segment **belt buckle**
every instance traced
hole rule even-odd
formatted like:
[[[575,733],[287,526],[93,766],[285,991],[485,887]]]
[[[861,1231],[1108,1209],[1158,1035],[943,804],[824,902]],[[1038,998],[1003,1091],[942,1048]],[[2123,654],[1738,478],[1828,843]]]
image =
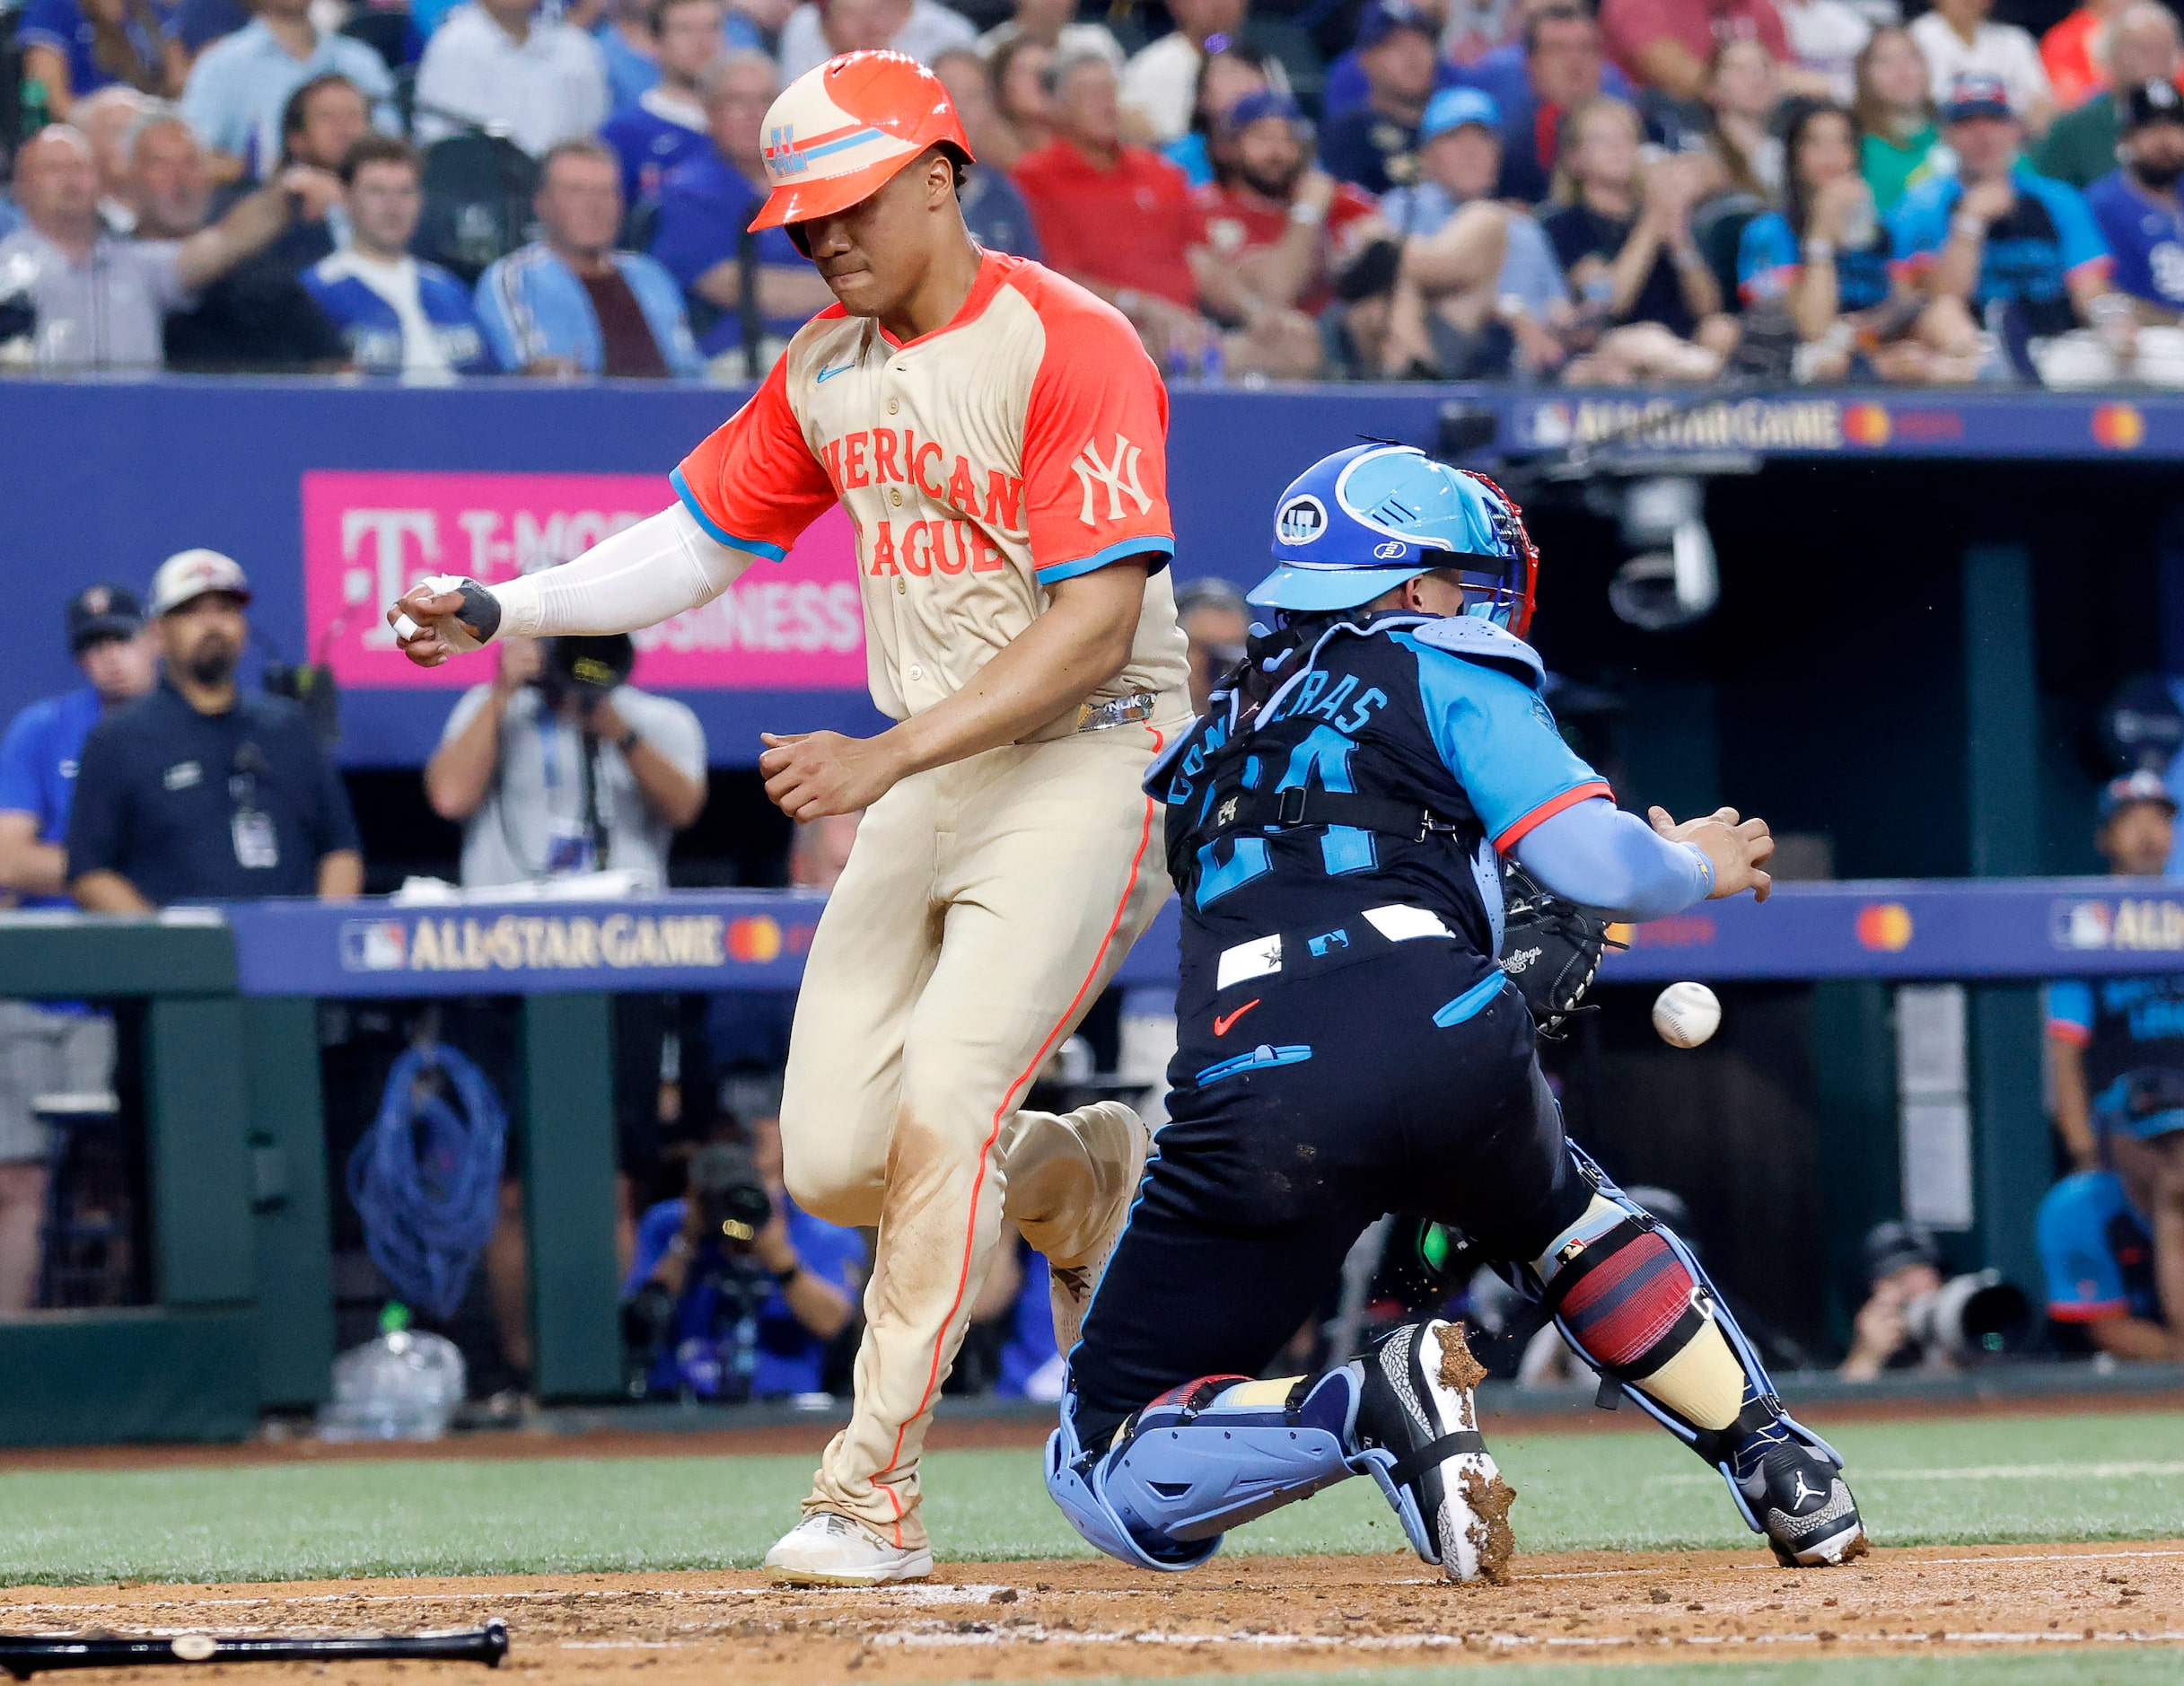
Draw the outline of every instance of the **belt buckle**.
[[[1153,693],[1139,692],[1095,703],[1089,702],[1080,705],[1075,729],[1078,733],[1099,732],[1150,718],[1157,700]]]

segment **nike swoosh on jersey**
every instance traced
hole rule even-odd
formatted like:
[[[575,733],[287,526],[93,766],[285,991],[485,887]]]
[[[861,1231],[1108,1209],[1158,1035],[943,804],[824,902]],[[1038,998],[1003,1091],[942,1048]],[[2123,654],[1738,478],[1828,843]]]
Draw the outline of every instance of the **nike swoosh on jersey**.
[[[847,372],[858,365],[854,362],[820,370],[814,375],[814,384],[821,383],[838,374]]]
[[[1255,998],[1224,1015],[1217,1015],[1214,1021],[1214,1032],[1216,1037],[1224,1036],[1229,1029],[1242,1016],[1253,1008],[1261,1004],[1261,998]]]

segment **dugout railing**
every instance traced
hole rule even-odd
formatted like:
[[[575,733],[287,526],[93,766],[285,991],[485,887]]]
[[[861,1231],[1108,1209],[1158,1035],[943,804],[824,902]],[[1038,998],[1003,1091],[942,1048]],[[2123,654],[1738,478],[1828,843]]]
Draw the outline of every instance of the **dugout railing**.
[[[642,902],[440,905],[264,903],[143,920],[0,915],[0,971],[16,996],[139,1002],[153,1305],[128,1310],[47,1313],[0,1324],[0,1443],[241,1437],[267,1409],[304,1407],[324,1396],[334,1348],[329,1190],[316,1016],[320,1000],[488,995],[522,997],[522,1079],[530,1112],[525,1180],[539,1393],[548,1400],[609,1399],[619,1390],[610,1014],[614,993],[793,988],[823,900],[791,892],[680,893]],[[2155,881],[2036,880],[1785,884],[1764,908],[1740,899],[1634,930],[1603,970],[1604,988],[1671,981],[1809,980],[1820,988],[1813,1032],[1837,1230],[1849,1246],[1866,1214],[1890,1215],[1899,1204],[1908,1108],[1922,1107],[1929,1155],[1952,1128],[1948,1096],[1906,1091],[1891,990],[1962,985],[1960,1141],[1969,1246],[2018,1281],[2037,1282],[2031,1222],[2051,1166],[2039,1085],[2039,979],[2164,970],[2184,954],[2184,892]],[[1174,974],[1173,903],[1127,962],[1122,982],[1153,986]]]

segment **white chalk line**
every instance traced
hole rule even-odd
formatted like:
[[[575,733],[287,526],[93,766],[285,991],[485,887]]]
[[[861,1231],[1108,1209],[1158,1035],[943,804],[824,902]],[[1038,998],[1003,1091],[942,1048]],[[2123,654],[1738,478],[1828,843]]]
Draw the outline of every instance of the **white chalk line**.
[[[532,1602],[557,1603],[571,1600],[736,1600],[803,1595],[823,1602],[841,1595],[834,1589],[763,1585],[713,1588],[600,1588],[547,1591],[460,1590],[443,1594],[331,1594],[250,1597],[239,1596],[100,1602],[78,1601],[13,1602],[0,1595],[0,1613],[30,1611],[56,1612],[215,1608],[281,1608],[325,1604],[412,1605],[464,1602],[504,1603]],[[992,1603],[998,1594],[1016,1590],[1004,1585],[937,1584],[845,1590],[859,1596],[911,1607]]]
[[[1905,1559],[1912,1567],[1964,1566],[1999,1563],[2061,1563],[2171,1559],[2184,1556],[2184,1549],[2033,1553],[1996,1552],[1982,1556]],[[1618,1578],[1637,1576],[1662,1577],[1691,1573],[1711,1574],[1724,1567],[1738,1572],[1774,1575],[1794,1573],[1772,1563],[1752,1563],[1711,1566],[1658,1563],[1609,1569],[1550,1571],[1522,1574],[1519,1581]],[[1438,1580],[1424,1579],[1404,1584],[1439,1585]],[[1885,1561],[1871,1565],[1875,1570],[1892,1567]]]
[[[1027,1624],[971,1632],[894,1630],[867,1637],[864,1643],[905,1648],[991,1647],[1019,1643],[1052,1643],[1080,1646],[1134,1645],[1371,1650],[1458,1649],[1472,1646],[1609,1649],[1647,1646],[1869,1644],[1888,1645],[2177,1644],[2184,1641],[2184,1629],[2097,1631],[2090,1638],[2083,1632],[1944,1631],[1938,1638],[1932,1632],[1834,1632],[1825,1640],[1816,1631],[1751,1635],[1537,1635],[1517,1634],[1320,1635],[1282,1633],[1055,1630]]]
[[[1850,1471],[1861,1488],[1880,1482],[1915,1482],[1984,1481],[2005,1480],[2092,1480],[2184,1476],[2184,1462],[2166,1461],[1962,1466],[1920,1469],[1878,1470],[1855,1465]],[[1720,1486],[1723,1480],[1719,1473],[1713,1471],[1683,1471],[1644,1477],[1641,1486]]]

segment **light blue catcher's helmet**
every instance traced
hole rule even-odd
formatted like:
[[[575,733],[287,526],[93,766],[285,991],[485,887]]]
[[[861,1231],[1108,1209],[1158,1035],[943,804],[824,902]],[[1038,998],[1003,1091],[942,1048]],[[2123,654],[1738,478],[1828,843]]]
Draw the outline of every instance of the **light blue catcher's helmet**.
[[[1522,639],[1531,617],[1538,558],[1515,504],[1491,479],[1435,461],[1412,446],[1370,443],[1329,455],[1292,482],[1276,506],[1273,549],[1276,569],[1247,595],[1254,606],[1293,611],[1329,611],[1356,608],[1426,571],[1458,567],[1465,583],[1483,594],[1466,612],[1491,619]]]

